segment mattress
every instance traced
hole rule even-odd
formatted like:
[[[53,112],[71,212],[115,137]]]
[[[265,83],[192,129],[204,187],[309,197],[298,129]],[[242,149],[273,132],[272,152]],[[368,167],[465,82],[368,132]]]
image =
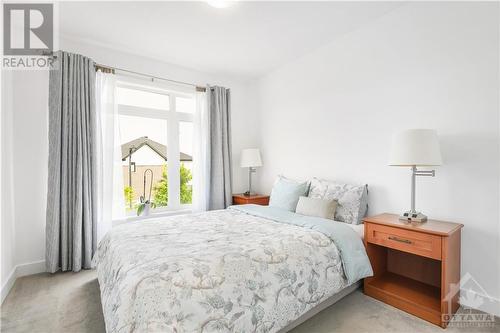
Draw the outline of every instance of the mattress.
[[[356,261],[354,257],[344,263],[349,248],[358,256],[362,245],[358,236],[342,233],[340,244],[325,233],[305,226],[281,222],[231,209],[216,211],[135,222],[114,227],[101,241],[94,259],[99,281],[104,318],[107,332],[143,332],[148,331],[177,332],[256,331],[277,332],[297,321],[353,283],[346,275],[345,265]],[[356,281],[367,275],[355,276]],[[340,223],[339,227],[349,230]],[[326,225],[319,221],[320,227]]]
[[[364,239],[364,224],[356,224],[358,225],[352,224],[346,224],[355,231],[361,238],[362,239]]]

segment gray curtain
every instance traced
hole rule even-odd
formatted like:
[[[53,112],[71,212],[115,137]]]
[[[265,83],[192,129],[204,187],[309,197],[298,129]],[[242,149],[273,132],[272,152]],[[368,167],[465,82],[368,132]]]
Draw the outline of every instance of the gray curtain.
[[[212,87],[208,86],[207,89],[208,115],[210,146],[210,170],[209,193],[208,206],[209,210],[223,209],[232,204],[232,180],[231,157],[230,108],[230,90],[225,88],[216,86]]]
[[[91,268],[91,260],[96,248],[96,149],[95,78],[94,62],[84,56],[58,51],[55,66],[50,72],[49,87],[49,128],[48,193],[46,217],[46,269],[53,273],[60,269],[64,271],[72,270],[76,272],[85,269]]]

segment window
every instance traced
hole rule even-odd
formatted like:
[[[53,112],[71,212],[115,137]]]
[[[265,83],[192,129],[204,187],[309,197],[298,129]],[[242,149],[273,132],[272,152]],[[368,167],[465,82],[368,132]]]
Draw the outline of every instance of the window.
[[[118,82],[115,92],[115,103],[117,107],[123,179],[123,194],[128,215],[135,215],[140,202],[152,202],[151,208],[155,211],[170,210],[177,210],[188,206],[192,203],[193,151],[193,119],[196,108],[195,97],[194,93],[173,90],[157,85],[143,85],[127,82]]]
[[[170,106],[169,95],[151,92],[137,88],[130,88],[122,87],[117,89],[115,97],[117,104],[133,106],[140,107],[144,107],[161,110],[169,110]]]
[[[181,121],[179,124],[179,145],[181,153],[180,160],[181,160],[180,171],[180,198],[181,204],[192,204],[192,165],[193,147],[192,143],[193,133],[193,122]]]
[[[176,97],[176,108],[177,112],[192,113],[194,113],[195,109],[195,99],[193,98],[180,97]]]

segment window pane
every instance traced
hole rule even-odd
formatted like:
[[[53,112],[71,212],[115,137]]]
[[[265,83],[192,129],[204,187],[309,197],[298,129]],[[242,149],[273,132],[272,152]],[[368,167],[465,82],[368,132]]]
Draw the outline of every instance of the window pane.
[[[128,105],[133,106],[151,108],[156,109],[169,110],[169,96],[167,95],[149,92],[144,91],[140,90],[118,87],[116,90],[115,99],[117,104]]]
[[[177,112],[190,113],[195,113],[195,100],[193,96],[193,98],[181,97],[176,97],[176,110]]]
[[[150,200],[160,207],[168,205],[168,187],[166,161],[167,129],[167,120],[155,119],[124,115],[119,116],[120,139],[122,155],[122,162],[125,202],[127,209],[131,215],[135,213],[140,202],[140,197],[143,196],[146,200]],[[144,191],[144,176],[146,180],[146,187]]]
[[[192,204],[192,193],[193,189],[192,184],[192,166],[193,146],[192,142],[193,136],[193,122],[179,122],[179,138],[180,160],[180,198],[181,204]]]

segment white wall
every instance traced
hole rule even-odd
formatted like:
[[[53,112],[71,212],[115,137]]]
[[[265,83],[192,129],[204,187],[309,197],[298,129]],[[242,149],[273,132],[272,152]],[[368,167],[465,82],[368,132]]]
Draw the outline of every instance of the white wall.
[[[1,195],[2,241],[1,270],[2,300],[12,285],[16,277],[40,272],[44,268],[45,238],[45,210],[47,187],[47,166],[48,144],[47,131],[48,71],[5,71],[2,83],[2,166],[1,176],[2,180]]]
[[[3,105],[2,118],[2,238],[1,278],[2,285],[12,282],[8,277],[43,270],[45,254],[45,217],[47,186],[48,126],[48,71],[15,71],[2,81],[2,93],[8,97],[4,104],[12,103],[11,108]],[[232,147],[234,161],[239,161],[239,153],[243,148],[254,147],[259,143],[257,133],[253,129],[257,122],[257,112],[254,104],[255,86],[241,80],[202,73],[158,61],[105,48],[99,45],[62,39],[60,43],[60,49],[85,55],[99,63],[181,81],[204,85],[208,83],[222,85],[231,89],[232,97]],[[246,184],[246,174],[236,162],[233,169],[234,183],[234,191],[244,191]],[[18,274],[14,273],[18,265]]]
[[[12,79],[9,72],[2,71],[2,90],[1,103],[2,111],[0,115],[1,135],[0,134],[1,145],[0,158],[1,162],[0,189],[0,217],[1,221],[0,230],[1,238],[0,254],[1,260],[0,273],[2,291],[1,300],[5,298],[4,290],[8,290],[13,280],[11,276],[15,266],[15,260],[14,256],[15,236],[13,197],[13,185],[12,180],[13,176],[12,159],[12,118],[11,95]]]
[[[49,73],[45,71],[18,71],[13,74],[13,168],[15,227],[15,257],[16,265],[43,261],[45,254],[45,218],[47,187],[48,153],[48,83]]]
[[[499,39],[498,3],[415,3],[405,5],[326,45],[272,72],[259,82],[261,143],[264,167],[260,169],[260,190],[269,193],[274,179],[278,173],[303,179],[315,176],[348,182],[369,184],[369,214],[388,212],[399,213],[409,208],[410,172],[407,168],[387,167],[392,132],[406,128],[436,128],[440,136],[444,165],[437,168],[437,178],[419,178],[417,186],[417,207],[432,218],[454,221],[465,224],[462,236],[462,275],[469,271],[491,296],[500,299],[499,194]],[[485,309],[500,314],[500,307]]]

